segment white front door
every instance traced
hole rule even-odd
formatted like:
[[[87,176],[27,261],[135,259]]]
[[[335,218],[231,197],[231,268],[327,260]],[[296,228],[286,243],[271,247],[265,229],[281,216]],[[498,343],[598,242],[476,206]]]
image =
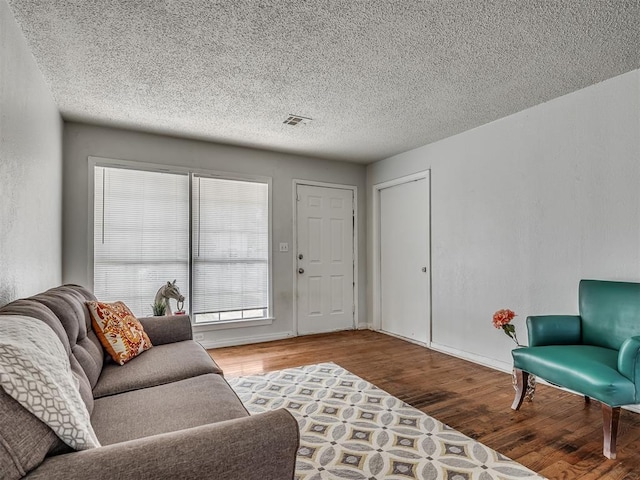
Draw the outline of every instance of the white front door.
[[[402,337],[425,343],[430,341],[430,306],[429,223],[429,185],[427,177],[390,186],[379,190],[380,221],[379,237],[380,253],[380,313],[382,330]]]
[[[298,334],[320,333],[354,328],[354,219],[353,190],[348,189],[303,185],[299,184],[297,188],[297,250],[296,254],[297,302],[297,326]]]

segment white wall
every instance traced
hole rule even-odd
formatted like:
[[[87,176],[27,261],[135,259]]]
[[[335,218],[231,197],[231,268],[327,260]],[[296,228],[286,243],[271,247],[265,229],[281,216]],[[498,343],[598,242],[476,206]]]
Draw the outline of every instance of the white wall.
[[[61,283],[61,259],[62,121],[50,92],[29,50],[25,40],[5,0],[0,0],[0,306],[16,298],[34,294]]]
[[[525,317],[532,314],[577,313],[577,285],[581,278],[640,281],[640,70],[636,70],[469,131],[370,165],[367,171],[367,192],[370,206],[373,184],[431,168],[433,347],[500,368],[510,368],[512,343],[504,334],[491,326],[491,316],[496,309],[511,308],[519,315],[515,321],[521,342],[526,340]],[[374,253],[368,237],[368,262],[370,272]],[[369,312],[372,305],[372,288],[369,284],[367,293]],[[373,215],[371,211],[367,230],[370,235]]]
[[[205,345],[234,344],[251,341],[267,340],[291,335],[293,330],[293,238],[293,178],[358,186],[359,196],[359,222],[357,227],[359,240],[359,323],[366,323],[365,293],[366,260],[365,226],[366,220],[365,185],[366,171],[363,165],[331,161],[164,136],[65,122],[64,142],[63,280],[91,287],[92,282],[88,269],[89,224],[88,219],[89,210],[92,206],[88,196],[88,157],[93,156],[161,164],[184,166],[273,177],[273,201],[273,311],[276,319],[272,325],[205,332]],[[277,251],[279,242],[288,242],[291,248],[287,254]]]

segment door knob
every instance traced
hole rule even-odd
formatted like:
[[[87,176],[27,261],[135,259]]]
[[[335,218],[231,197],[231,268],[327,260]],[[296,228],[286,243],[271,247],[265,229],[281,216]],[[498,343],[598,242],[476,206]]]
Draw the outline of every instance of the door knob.
[[[299,268],[298,271],[299,274],[303,274],[304,273],[304,269],[303,268]]]
[[[421,271],[423,272],[427,272],[427,267],[422,267]]]
[[[298,256],[298,259],[302,260],[303,258],[303,254],[300,253]]]

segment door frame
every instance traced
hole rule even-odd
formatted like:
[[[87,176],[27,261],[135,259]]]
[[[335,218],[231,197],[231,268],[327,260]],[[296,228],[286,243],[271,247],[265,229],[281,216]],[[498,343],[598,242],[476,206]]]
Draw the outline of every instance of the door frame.
[[[420,342],[409,339],[405,340],[429,347],[432,342],[432,313],[433,309],[432,300],[432,264],[431,193],[431,169],[422,171],[373,185],[372,200],[373,200],[372,211],[373,231],[372,246],[373,258],[371,275],[372,281],[372,330],[381,332],[381,254],[381,213],[380,198],[381,190],[415,181],[426,180],[428,191],[429,208],[427,221],[429,228],[427,257],[429,261],[429,283],[428,298],[429,302],[428,317],[428,343]]]
[[[358,254],[358,186],[298,179],[293,179],[292,199],[293,201],[293,232],[292,259],[293,291],[293,321],[292,330],[295,336],[299,336],[298,327],[298,283],[297,262],[298,240],[298,223],[297,200],[297,191],[298,185],[312,186],[348,190],[352,190],[353,206],[353,283],[353,298],[354,304],[352,324],[353,328],[357,329],[359,325],[359,305]]]

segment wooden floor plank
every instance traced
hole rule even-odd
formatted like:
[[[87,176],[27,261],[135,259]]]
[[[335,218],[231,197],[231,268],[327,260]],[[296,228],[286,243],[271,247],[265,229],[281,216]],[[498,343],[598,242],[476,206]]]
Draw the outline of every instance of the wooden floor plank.
[[[421,347],[394,337],[370,331],[351,331],[320,335],[314,335],[258,344],[209,350],[210,354],[223,369],[227,377],[246,375],[323,362],[334,362],[450,426],[551,479],[571,480],[576,479],[640,480],[640,415],[626,411],[622,412],[616,460],[607,460],[602,454],[602,414],[599,402],[584,403],[583,398],[546,385],[539,385],[533,403],[525,402],[517,413],[510,409],[514,393],[510,375]]]

